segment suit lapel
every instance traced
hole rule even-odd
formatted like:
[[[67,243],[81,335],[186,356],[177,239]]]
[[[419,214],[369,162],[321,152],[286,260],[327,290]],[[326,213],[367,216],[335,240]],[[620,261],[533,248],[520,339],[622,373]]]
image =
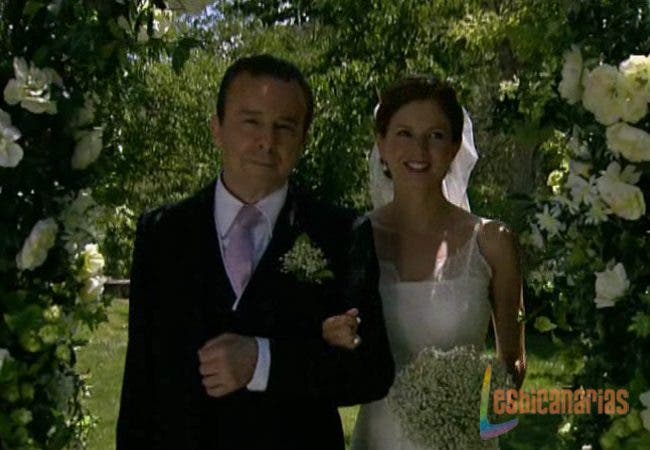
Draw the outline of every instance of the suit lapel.
[[[196,285],[201,287],[198,292],[199,296],[196,300],[197,306],[195,313],[199,315],[198,319],[199,323],[203,323],[202,331],[210,336],[227,328],[227,319],[230,315],[230,309],[236,297],[231,285],[224,265],[214,220],[214,201],[215,183],[211,183],[209,187],[199,193],[197,209],[195,242],[192,248],[196,251],[195,280]]]

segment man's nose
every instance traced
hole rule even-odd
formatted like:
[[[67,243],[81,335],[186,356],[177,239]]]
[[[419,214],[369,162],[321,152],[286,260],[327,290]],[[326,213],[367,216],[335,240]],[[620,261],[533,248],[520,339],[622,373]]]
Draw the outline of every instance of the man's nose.
[[[262,127],[259,131],[257,135],[257,145],[259,150],[270,151],[274,147],[275,143],[275,135],[273,127]]]

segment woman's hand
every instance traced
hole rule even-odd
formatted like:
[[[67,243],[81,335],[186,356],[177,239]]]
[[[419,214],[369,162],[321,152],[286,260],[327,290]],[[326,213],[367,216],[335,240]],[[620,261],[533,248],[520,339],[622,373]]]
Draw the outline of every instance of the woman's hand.
[[[322,325],[322,337],[329,345],[346,349],[351,350],[355,349],[361,342],[361,338],[357,335],[357,331],[360,321],[358,308],[352,308],[343,314],[330,317],[325,320]]]

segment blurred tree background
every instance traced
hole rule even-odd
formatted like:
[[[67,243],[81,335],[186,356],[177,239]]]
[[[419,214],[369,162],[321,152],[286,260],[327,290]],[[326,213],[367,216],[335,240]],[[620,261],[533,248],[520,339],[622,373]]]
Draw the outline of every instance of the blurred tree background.
[[[291,60],[304,70],[316,93],[316,112],[307,147],[296,173],[297,182],[327,200],[364,211],[369,208],[366,159],[373,142],[372,111],[377,102],[377,92],[396,79],[410,73],[424,73],[447,79],[454,84],[473,119],[480,158],[470,188],[470,199],[476,214],[499,218],[522,230],[535,188],[545,184],[544,152],[541,145],[552,129],[550,109],[557,99],[556,88],[562,54],[572,41],[570,17],[580,8],[567,1],[448,1],[444,2],[357,0],[298,2],[262,2],[241,0],[216,2],[200,16],[185,15],[176,18],[177,28],[201,44],[188,52],[188,59],[180,71],[174,70],[172,58],[153,60],[132,55],[130,71],[116,85],[110,102],[103,102],[101,111],[112,130],[106,176],[99,179],[95,193],[131,218],[122,220],[109,263],[114,277],[128,274],[129,245],[134,217],[149,208],[185,197],[213,179],[218,174],[219,156],[211,142],[209,124],[221,75],[229,63],[243,55],[266,52]]]

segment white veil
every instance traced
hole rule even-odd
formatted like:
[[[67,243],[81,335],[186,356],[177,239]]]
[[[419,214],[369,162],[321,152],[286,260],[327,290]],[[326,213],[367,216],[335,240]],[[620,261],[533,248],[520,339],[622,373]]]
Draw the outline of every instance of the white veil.
[[[455,158],[452,163],[446,176],[443,181],[443,194],[451,203],[470,212],[470,207],[467,195],[467,188],[470,176],[478,158],[478,154],[474,142],[472,122],[467,112],[463,107],[463,115],[464,119],[461,144]],[[374,210],[392,201],[394,193],[393,182],[384,173],[377,145],[375,144],[369,157],[370,192]]]

